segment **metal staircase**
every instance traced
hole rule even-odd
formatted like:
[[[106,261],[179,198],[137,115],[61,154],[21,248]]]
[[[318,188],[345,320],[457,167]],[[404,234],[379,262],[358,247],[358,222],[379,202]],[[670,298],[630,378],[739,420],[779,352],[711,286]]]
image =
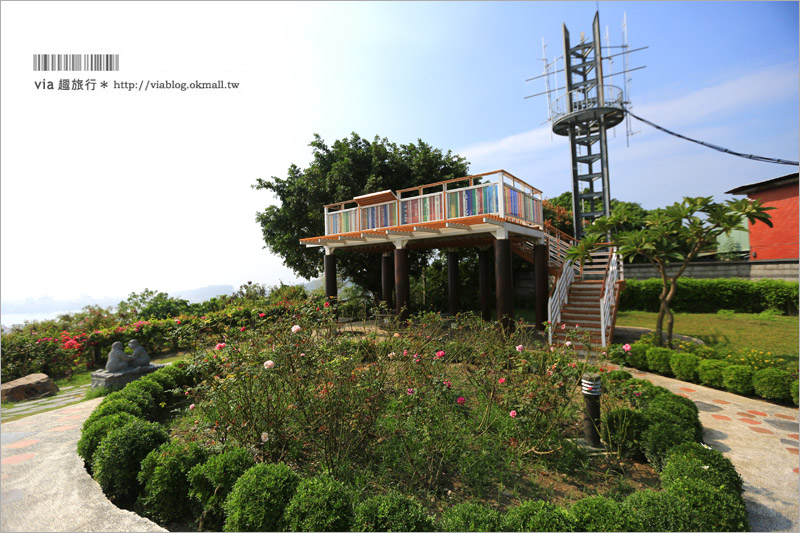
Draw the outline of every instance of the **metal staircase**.
[[[570,262],[565,263],[561,275],[553,288],[549,303],[550,343],[563,343],[572,337],[576,337],[576,341],[588,338],[592,345],[607,347],[612,341],[620,293],[624,286],[622,274],[622,261],[614,247],[606,251],[592,253],[592,260],[579,270]]]

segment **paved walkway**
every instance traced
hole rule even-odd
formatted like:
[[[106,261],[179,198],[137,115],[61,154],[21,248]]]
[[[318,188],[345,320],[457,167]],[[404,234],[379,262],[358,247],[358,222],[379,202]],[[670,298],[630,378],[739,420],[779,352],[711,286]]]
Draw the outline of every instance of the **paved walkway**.
[[[800,531],[799,483],[800,479],[800,428],[797,408],[784,407],[710,388],[627,368],[637,378],[646,379],[675,393],[690,398],[698,407],[700,419],[704,427],[704,442],[730,459],[744,480],[744,498],[752,531]]]
[[[154,523],[129,511],[119,509],[106,499],[99,486],[86,471],[76,449],[82,423],[103,399],[98,398],[5,423],[0,426],[0,528],[3,532],[92,531],[166,531]],[[61,396],[18,405],[15,409],[31,404],[38,410],[50,408],[65,400]]]
[[[98,484],[89,476],[75,450],[82,423],[103,398],[97,399],[33,415],[0,425],[0,528],[3,532],[22,531],[165,531],[156,524],[131,512],[117,508],[105,498]],[[657,375],[630,370],[635,377],[645,379],[692,399],[699,408],[706,443],[724,453],[733,463],[745,481],[744,497],[753,531],[800,531],[800,513],[798,507],[800,471],[798,409],[784,407]],[[5,418],[11,412],[35,412],[58,406],[67,399],[58,397],[24,403],[1,413]]]

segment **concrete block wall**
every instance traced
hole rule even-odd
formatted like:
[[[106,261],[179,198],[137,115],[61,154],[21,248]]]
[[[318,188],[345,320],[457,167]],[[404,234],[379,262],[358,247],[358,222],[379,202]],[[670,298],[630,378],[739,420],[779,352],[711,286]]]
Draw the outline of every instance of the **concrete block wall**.
[[[720,278],[738,278],[754,280],[763,279],[776,279],[788,281],[798,281],[800,274],[800,270],[798,266],[798,260],[784,260],[722,261],[690,263],[682,277],[703,279]],[[647,264],[624,264],[625,279],[643,280],[658,277],[658,273],[654,266]],[[674,273],[678,266],[668,268],[668,273]]]

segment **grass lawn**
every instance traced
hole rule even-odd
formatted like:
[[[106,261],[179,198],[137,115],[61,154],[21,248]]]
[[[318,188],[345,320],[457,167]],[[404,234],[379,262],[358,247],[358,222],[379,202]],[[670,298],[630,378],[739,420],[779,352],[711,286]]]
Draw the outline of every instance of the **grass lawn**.
[[[705,314],[675,313],[674,333],[698,338],[714,348],[737,350],[741,348],[749,348],[771,352],[778,355],[798,356],[798,327],[800,323],[797,316],[769,316],[739,313],[725,314]],[[653,329],[656,323],[657,313],[638,311],[620,311],[617,316],[617,326],[643,327]]]

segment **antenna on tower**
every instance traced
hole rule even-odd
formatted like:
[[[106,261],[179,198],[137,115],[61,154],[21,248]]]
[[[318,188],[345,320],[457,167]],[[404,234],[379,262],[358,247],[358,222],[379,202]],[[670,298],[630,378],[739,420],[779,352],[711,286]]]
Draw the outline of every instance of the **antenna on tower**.
[[[551,64],[546,58],[546,45],[543,39],[544,73],[526,81],[545,77],[545,91],[524,98],[546,94],[548,98],[548,121],[551,125],[551,133],[569,137],[571,149],[573,193],[573,219],[576,237],[582,237],[584,224],[590,224],[597,218],[610,215],[610,191],[607,148],[607,130],[621,123],[626,117],[626,106],[629,106],[630,78],[628,73],[645,67],[628,68],[627,59],[628,54],[648,47],[630,50],[627,42],[627,19],[623,18],[623,45],[611,47],[606,27],[606,46],[602,47],[598,11],[593,19],[591,40],[587,41],[582,31],[578,45],[571,46],[569,30],[562,24],[564,44],[564,69],[557,69],[557,58]],[[550,76],[565,72],[565,85],[551,89]],[[605,84],[605,79],[620,74],[624,75],[623,88]],[[613,57],[623,56],[623,69],[619,72],[612,72]],[[603,49],[622,48],[622,52],[603,57]],[[630,138],[630,119],[626,123],[626,140]],[[603,60],[609,61],[605,75]],[[550,96],[556,92],[555,100]]]

